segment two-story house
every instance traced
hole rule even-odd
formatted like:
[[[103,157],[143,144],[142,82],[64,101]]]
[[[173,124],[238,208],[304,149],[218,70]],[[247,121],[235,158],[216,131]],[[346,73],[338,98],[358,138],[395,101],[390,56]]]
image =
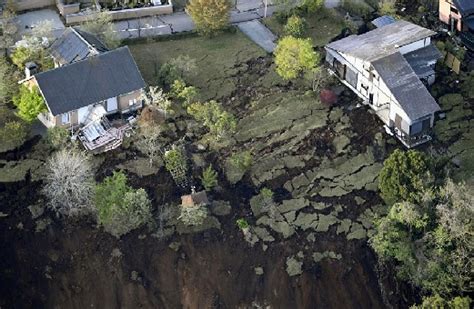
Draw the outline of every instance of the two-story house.
[[[326,61],[331,71],[348,87],[373,109],[385,125],[388,133],[395,135],[406,147],[413,147],[432,139],[429,132],[433,125],[435,114],[440,108],[425,86],[434,82],[435,74],[434,67],[441,54],[431,42],[431,38],[436,32],[405,21],[398,21],[360,35],[353,35],[326,45]]]
[[[474,52],[474,0],[439,0],[439,20],[450,26],[449,27],[450,31],[456,32],[460,32],[460,37],[465,46]]]

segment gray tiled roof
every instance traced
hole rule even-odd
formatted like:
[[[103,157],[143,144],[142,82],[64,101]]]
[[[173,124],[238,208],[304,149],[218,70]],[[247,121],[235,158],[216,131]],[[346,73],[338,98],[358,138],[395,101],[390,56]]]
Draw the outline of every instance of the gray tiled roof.
[[[415,120],[440,110],[439,106],[424,85],[417,76],[403,55],[398,52],[393,54],[372,62],[373,67],[376,70],[410,119]]]
[[[107,49],[104,44],[93,35],[89,33],[70,27],[63,31],[63,33],[52,45],[50,48],[51,56],[62,65],[68,64],[85,59],[92,55],[107,51]]]
[[[87,58],[87,59],[35,75],[36,80],[49,108],[53,115],[56,115],[81,108],[119,95],[128,93],[145,87],[145,83],[127,46],[118,49]]]
[[[426,47],[419,49],[404,55],[405,58],[415,72],[419,77],[425,77],[433,73],[433,68],[437,61],[443,57],[440,51],[432,44],[431,44]]]
[[[327,47],[335,50],[355,57],[367,61],[373,61],[394,53],[402,46],[407,45],[434,35],[436,33],[430,30],[406,21],[399,21],[360,35],[353,35],[326,45]]]

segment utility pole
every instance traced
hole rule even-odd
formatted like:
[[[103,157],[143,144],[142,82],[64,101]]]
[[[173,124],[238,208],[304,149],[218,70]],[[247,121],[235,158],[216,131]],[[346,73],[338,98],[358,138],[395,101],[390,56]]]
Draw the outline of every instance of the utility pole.
[[[269,0],[264,0],[265,2],[264,14],[264,18],[268,17],[267,16],[268,1]]]

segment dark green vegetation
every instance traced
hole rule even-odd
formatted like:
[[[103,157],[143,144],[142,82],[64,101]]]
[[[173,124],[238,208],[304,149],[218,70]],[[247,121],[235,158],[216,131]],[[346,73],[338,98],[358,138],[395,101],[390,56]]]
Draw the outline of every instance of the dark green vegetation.
[[[393,259],[396,263],[398,276],[422,288],[425,293],[433,293],[437,295],[456,295],[471,292],[473,243],[472,238],[474,227],[472,220],[474,216],[474,197],[464,184],[457,184],[448,178],[437,186],[431,177],[436,173],[433,163],[425,154],[414,151],[403,152],[396,150],[384,163],[380,176],[380,189],[385,198],[390,201],[387,214],[376,220],[375,227],[376,233],[370,238],[370,242],[375,251],[384,262]],[[453,305],[449,303],[449,308],[458,308]],[[468,304],[459,308],[469,308]],[[418,171],[415,176],[412,171]]]

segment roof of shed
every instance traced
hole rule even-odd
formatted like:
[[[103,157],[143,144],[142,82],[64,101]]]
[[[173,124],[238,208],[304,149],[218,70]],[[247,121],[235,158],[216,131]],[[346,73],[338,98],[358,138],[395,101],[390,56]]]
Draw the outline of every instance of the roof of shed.
[[[52,45],[50,48],[51,55],[62,65],[71,63],[82,60],[88,57],[108,50],[104,44],[95,36],[87,32],[75,28],[69,27],[63,33]]]
[[[384,15],[373,20],[371,23],[378,28],[389,25],[390,24],[395,23],[396,21],[394,17],[388,15]]]
[[[401,46],[407,45],[428,37],[435,35],[436,33],[430,30],[409,22],[401,20],[396,22],[359,35],[353,35],[326,45],[327,47],[335,50],[361,59],[367,61],[373,61],[397,52]]]
[[[440,110],[439,106],[411,67],[407,60],[398,52],[373,62],[372,64],[399,103],[410,119],[415,120]]]
[[[474,1],[472,0],[454,0],[454,3],[456,7],[460,12],[462,16],[466,16],[472,14],[474,14]]]
[[[125,94],[145,87],[145,83],[131,54],[128,47],[122,47],[115,50],[107,52],[61,67],[35,75],[36,80],[48,106],[53,115],[57,115],[74,110],[123,94]]]
[[[437,61],[443,57],[440,51],[431,43],[429,46],[419,49],[404,55],[405,58],[415,72],[419,76],[425,76],[433,71],[433,66]]]

